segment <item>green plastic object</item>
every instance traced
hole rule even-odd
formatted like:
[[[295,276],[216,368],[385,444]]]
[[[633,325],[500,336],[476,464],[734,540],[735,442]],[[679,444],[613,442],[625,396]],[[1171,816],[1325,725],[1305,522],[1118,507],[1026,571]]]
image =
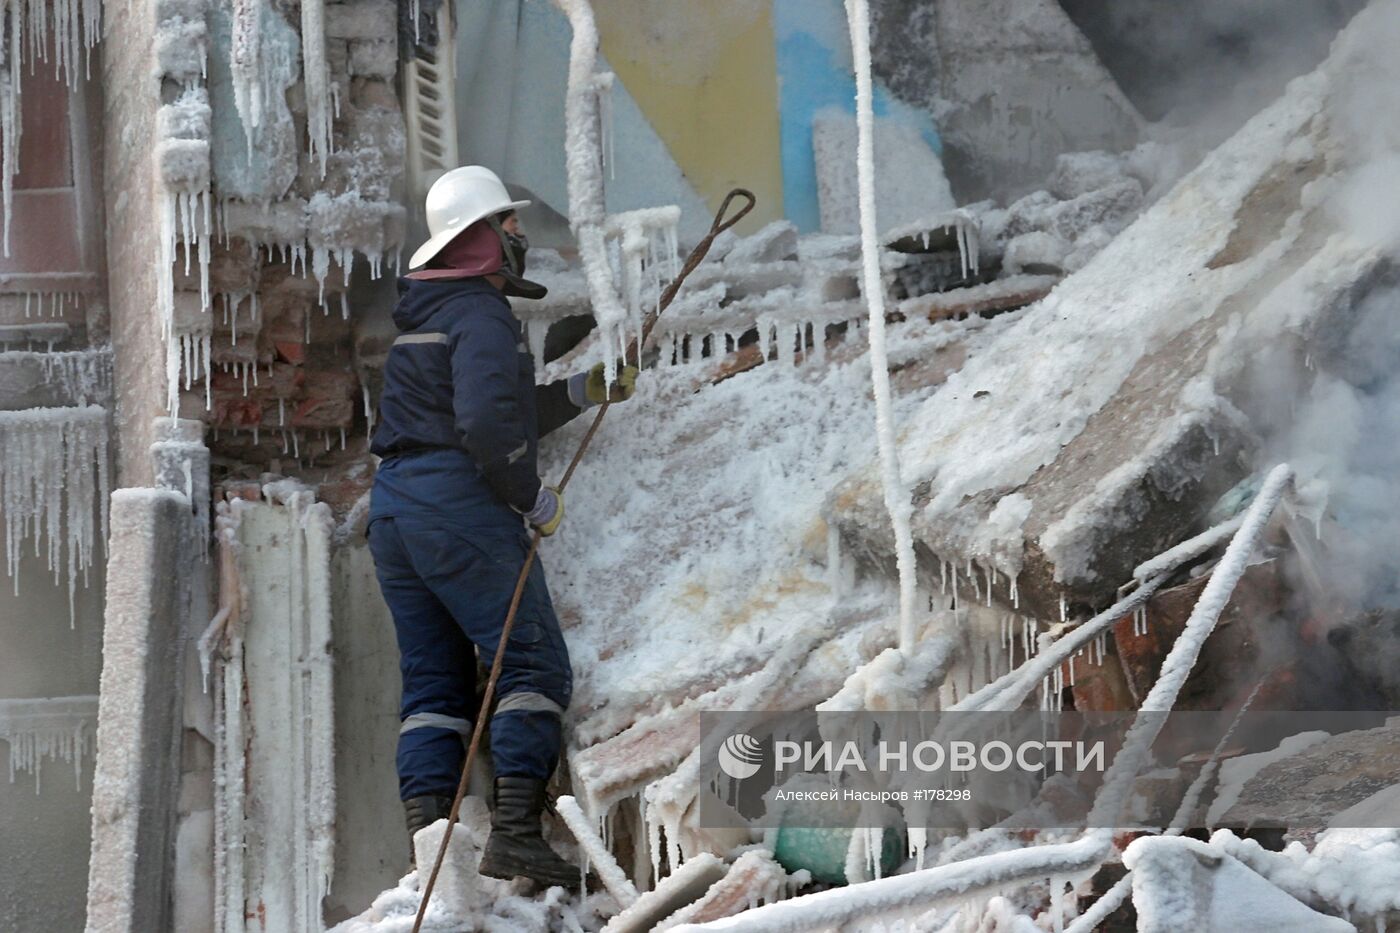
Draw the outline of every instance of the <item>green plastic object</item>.
[[[859,808],[810,804],[806,806],[792,806],[785,813],[774,844],[774,858],[789,873],[805,869],[815,881],[831,884],[846,884],[845,865],[853,831],[851,824],[857,819]],[[893,827],[886,827],[882,838],[881,865],[882,876],[892,873],[903,861],[904,847],[902,832]]]

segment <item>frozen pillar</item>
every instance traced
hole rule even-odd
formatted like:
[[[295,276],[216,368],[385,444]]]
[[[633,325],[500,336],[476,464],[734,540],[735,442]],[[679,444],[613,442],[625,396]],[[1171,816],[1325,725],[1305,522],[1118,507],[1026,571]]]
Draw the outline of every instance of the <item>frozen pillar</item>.
[[[188,561],[184,531],[188,526],[189,504],[183,494],[163,489],[122,489],[112,495],[102,671],[99,700],[87,917],[88,933],[134,933],[171,928],[173,847],[180,757],[182,632],[186,594],[181,576],[170,571]]]

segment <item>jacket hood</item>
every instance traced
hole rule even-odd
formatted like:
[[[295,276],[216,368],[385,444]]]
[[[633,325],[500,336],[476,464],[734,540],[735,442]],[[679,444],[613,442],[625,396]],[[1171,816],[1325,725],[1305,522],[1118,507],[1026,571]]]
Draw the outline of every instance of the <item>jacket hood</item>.
[[[396,328],[407,333],[420,327],[449,300],[470,295],[481,295],[501,301],[505,300],[499,291],[483,278],[475,278],[428,281],[412,279],[402,275],[398,280],[399,301],[392,315]]]

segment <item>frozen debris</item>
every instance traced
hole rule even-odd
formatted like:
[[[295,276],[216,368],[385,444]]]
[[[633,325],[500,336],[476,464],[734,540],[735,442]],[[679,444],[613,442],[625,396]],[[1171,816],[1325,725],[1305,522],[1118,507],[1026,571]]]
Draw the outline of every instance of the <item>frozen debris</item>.
[[[84,762],[91,759],[94,749],[97,708],[97,696],[24,699],[0,699],[0,738],[9,744],[9,779],[12,784],[18,772],[28,772],[34,776],[36,794],[42,792],[42,767],[44,759],[61,760],[73,767],[75,784],[80,788]]]
[[[426,933],[458,933],[465,930],[480,930],[486,933],[555,933],[561,931],[595,930],[602,925],[599,918],[615,911],[606,893],[580,898],[556,887],[539,894],[524,893],[516,883],[479,876],[475,870],[489,832],[489,812],[483,800],[472,796],[464,797],[442,872],[437,879],[422,929]],[[408,933],[412,929],[425,879],[412,870],[394,887],[380,894],[363,913],[332,928],[330,933]],[[414,841],[419,866],[433,864],[446,826],[445,819],[419,832]]]
[[[790,877],[769,851],[762,849],[751,849],[735,860],[722,880],[716,883],[699,900],[669,916],[653,929],[663,931],[684,924],[701,924],[731,916],[767,903],[774,903],[784,898],[793,885],[805,879],[805,871]]]
[[[710,853],[700,853],[689,859],[664,878],[651,890],[644,893],[633,903],[610,920],[602,933],[647,933],[678,910],[698,900],[713,886],[725,877],[726,869],[723,861]]]
[[[20,132],[22,127],[21,96],[22,72],[26,64],[32,73],[41,60],[73,88],[90,75],[90,52],[101,37],[101,0],[8,0],[0,9],[0,37],[8,37],[8,43],[0,38],[0,186],[3,190],[3,254],[9,257],[14,176],[19,172]],[[52,48],[53,61],[48,60]]]
[[[48,565],[56,583],[66,571],[71,617],[78,582],[87,583],[87,573],[94,560],[94,544],[106,541],[109,491],[107,411],[96,406],[0,412],[0,511],[4,513],[7,569],[19,593],[19,565],[23,543],[32,536],[38,553],[41,540],[45,542]]]
[[[931,322],[974,315],[990,315],[1027,306],[1048,296],[1060,279],[1058,275],[1006,275],[986,284],[976,285],[933,294],[923,294],[901,300],[896,310],[907,319],[924,317]]]
[[[701,930],[741,933],[802,933],[859,922],[864,928],[877,921],[909,919],[942,904],[971,899],[979,895],[1050,876],[1072,876],[1095,868],[1112,849],[1108,837],[1092,835],[1071,843],[1036,846],[972,858],[950,864],[797,897],[701,925],[686,925],[673,928],[676,933],[694,933]]]
[[[1185,929],[1201,930],[1266,929],[1289,933],[1342,933],[1357,930],[1350,922],[1322,914],[1301,903],[1235,858],[1206,843],[1183,837],[1143,837],[1130,844],[1124,855],[1124,864],[1132,871],[1133,901],[1141,933],[1170,933]]]
[[[638,900],[638,891],[622,870],[579,806],[575,798],[566,795],[558,798],[555,803],[555,810],[576,838],[583,861],[579,869],[585,877],[590,867],[596,872],[607,890],[624,909]]]
[[[905,653],[913,650],[917,568],[910,523],[912,512],[909,490],[902,478],[891,397],[886,341],[884,289],[881,277],[875,193],[873,90],[871,68],[869,12],[867,0],[847,0],[857,86],[858,141],[857,158],[860,227],[864,278],[864,294],[869,307],[870,361],[876,412],[876,429],[885,503],[894,531],[896,560],[900,583],[899,646]]]

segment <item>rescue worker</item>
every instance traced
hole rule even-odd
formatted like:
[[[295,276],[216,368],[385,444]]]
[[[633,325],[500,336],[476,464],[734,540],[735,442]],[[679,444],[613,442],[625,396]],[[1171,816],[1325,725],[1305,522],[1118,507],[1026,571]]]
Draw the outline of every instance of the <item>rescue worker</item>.
[[[513,200],[496,174],[478,165],[450,170],[432,185],[425,202],[430,239],[413,254],[393,317],[400,332],[388,354],[372,452],[382,458],[372,490],[368,537],[382,594],[393,616],[401,659],[402,697],[397,769],[410,834],[450,814],[475,716],[488,714],[495,773],[492,829],[478,870],[495,878],[528,877],[543,885],[578,886],[579,871],[552,851],[540,832],[546,784],[556,766],[562,745],[561,717],[570,701],[572,678],[569,656],[538,560],[530,572],[507,647],[492,712],[475,710],[477,657],[491,664],[530,540],[525,524],[551,536],[565,516],[562,495],[541,483],[537,470],[538,439],[609,396],[601,366],[537,388],[532,360],[506,296],[543,297],[545,288],[524,278],[528,243],[513,212],[530,202]],[[636,369],[625,367],[611,389],[613,402],[628,399],[635,389]]]

